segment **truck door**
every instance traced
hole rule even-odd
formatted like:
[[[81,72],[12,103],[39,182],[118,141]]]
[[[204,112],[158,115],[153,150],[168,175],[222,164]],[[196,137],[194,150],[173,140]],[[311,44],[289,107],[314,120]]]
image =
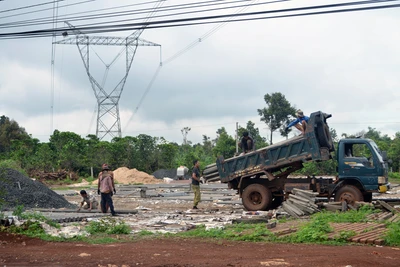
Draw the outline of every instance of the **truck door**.
[[[362,179],[365,184],[369,184],[368,179],[371,183],[374,182],[370,179],[376,180],[378,173],[377,168],[378,160],[368,142],[359,141],[361,143],[342,143],[341,146],[338,157],[339,161],[338,163],[339,171],[339,178],[352,177]]]

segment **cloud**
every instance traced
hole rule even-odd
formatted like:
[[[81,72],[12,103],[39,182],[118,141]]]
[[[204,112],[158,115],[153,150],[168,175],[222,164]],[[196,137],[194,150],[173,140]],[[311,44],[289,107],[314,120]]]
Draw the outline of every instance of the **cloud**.
[[[201,142],[203,133],[214,139],[218,128],[225,127],[233,136],[237,120],[244,125],[249,120],[256,122],[264,136],[269,136],[256,111],[265,106],[264,94],[278,92],[283,93],[289,102],[308,113],[319,110],[334,114],[328,123],[339,132],[351,134],[372,127],[391,136],[398,130],[399,122],[397,118],[400,80],[399,75],[400,56],[397,52],[400,39],[396,26],[400,23],[399,9],[361,12],[235,23],[228,23],[199,42],[199,38],[214,29],[215,25],[146,30],[141,34],[142,38],[162,45],[161,53],[159,47],[138,47],[119,105],[123,135],[132,135],[143,133],[158,136],[180,143],[182,139],[181,129],[187,126],[192,128],[187,138],[194,142]],[[1,41],[0,92],[2,96],[0,112],[14,119],[35,136],[46,136],[50,131],[51,118],[50,108],[51,96],[50,81],[51,43],[49,39],[33,40]],[[56,45],[56,87],[54,93],[53,125],[65,131],[73,131],[84,136],[89,132],[94,133],[96,122],[91,123],[96,100],[80,56],[76,46]],[[90,50],[90,71],[100,84],[106,69],[105,64],[110,64],[121,48],[93,46]],[[125,59],[123,54],[110,68],[105,88],[109,93],[125,73]],[[311,5],[311,1],[290,2],[275,7]],[[96,1],[98,5],[111,5],[105,1]],[[164,63],[155,77],[161,59]],[[166,61],[174,55],[180,55],[170,61]],[[165,5],[175,4],[183,1],[174,1]],[[190,44],[198,44],[186,50]],[[119,35],[124,36],[131,34],[126,32]],[[97,57],[96,52],[104,62]]]

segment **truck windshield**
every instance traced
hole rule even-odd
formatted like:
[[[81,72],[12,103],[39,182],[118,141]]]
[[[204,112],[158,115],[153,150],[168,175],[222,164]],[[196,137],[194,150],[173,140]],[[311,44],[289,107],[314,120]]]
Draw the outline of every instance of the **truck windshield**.
[[[370,140],[370,144],[372,148],[375,152],[375,153],[377,156],[380,162],[383,163],[383,159],[382,154],[380,150],[374,141]]]

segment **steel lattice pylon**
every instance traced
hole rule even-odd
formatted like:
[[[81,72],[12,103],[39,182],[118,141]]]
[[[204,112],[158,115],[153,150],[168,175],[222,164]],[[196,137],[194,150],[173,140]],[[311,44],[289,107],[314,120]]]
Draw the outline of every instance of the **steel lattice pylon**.
[[[88,36],[80,31],[76,30],[74,26],[67,22],[66,22],[75,36],[70,38],[55,42],[55,44],[76,44],[80,54],[97,101],[97,120],[96,135],[101,141],[106,135],[110,135],[112,138],[117,136],[121,138],[121,128],[119,112],[119,100],[125,85],[128,74],[130,69],[138,46],[162,46],[139,38],[144,29],[140,29],[127,37]],[[125,74],[118,84],[108,93],[104,88],[104,83],[100,84],[90,73],[89,54],[89,45],[118,46],[125,46],[126,64],[126,70]],[[106,66],[106,75],[108,72],[110,65],[115,62],[119,55],[117,55],[112,62],[112,63]],[[106,125],[106,120],[114,122],[110,125]]]

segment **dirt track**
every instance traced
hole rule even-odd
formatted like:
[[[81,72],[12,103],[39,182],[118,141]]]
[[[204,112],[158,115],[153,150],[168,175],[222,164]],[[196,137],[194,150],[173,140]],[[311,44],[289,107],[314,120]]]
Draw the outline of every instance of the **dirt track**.
[[[0,265],[6,266],[119,266],[211,266],[344,266],[399,266],[400,258],[400,248],[363,246],[344,246],[336,247],[328,246],[257,243],[217,241],[208,241],[196,239],[185,240],[176,239],[147,240],[130,243],[123,243],[103,245],[91,245],[80,243],[61,243],[45,242],[40,240],[0,233]]]

